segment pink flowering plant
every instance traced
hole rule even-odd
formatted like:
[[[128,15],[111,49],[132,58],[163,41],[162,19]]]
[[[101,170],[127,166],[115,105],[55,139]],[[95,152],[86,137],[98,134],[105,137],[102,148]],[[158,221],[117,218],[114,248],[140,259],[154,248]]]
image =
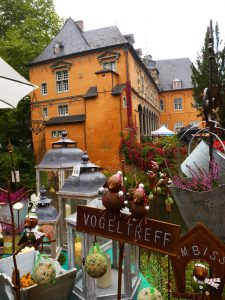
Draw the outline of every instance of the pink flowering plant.
[[[191,176],[191,178],[182,177],[177,175],[173,176],[172,181],[174,185],[175,186],[182,189],[194,191],[211,191],[215,188],[219,186],[218,180],[219,178],[219,167],[216,161],[212,160],[209,164],[209,171],[205,170],[204,168],[202,169],[195,163],[196,170],[195,170],[191,167],[187,165],[188,170]]]

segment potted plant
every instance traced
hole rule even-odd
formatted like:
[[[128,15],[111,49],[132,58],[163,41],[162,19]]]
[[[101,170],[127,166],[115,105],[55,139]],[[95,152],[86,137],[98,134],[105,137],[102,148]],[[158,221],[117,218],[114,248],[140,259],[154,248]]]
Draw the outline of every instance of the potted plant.
[[[171,185],[170,186],[170,190],[181,214],[189,230],[193,226],[198,222],[200,222],[207,226],[210,230],[222,240],[225,240],[225,220],[224,216],[225,202],[225,184],[221,183],[221,179],[219,176],[219,168],[216,161],[212,160],[209,164],[209,170],[199,167],[195,162],[195,169],[189,166],[186,166],[190,173],[190,177],[173,176]]]

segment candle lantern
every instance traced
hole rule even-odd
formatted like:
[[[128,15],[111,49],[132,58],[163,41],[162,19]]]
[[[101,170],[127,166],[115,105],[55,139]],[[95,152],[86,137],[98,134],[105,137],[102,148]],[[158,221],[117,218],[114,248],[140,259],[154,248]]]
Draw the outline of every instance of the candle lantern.
[[[58,196],[59,206],[59,211],[62,213],[61,218],[61,227],[63,230],[63,239],[64,245],[66,242],[66,224],[64,218],[76,212],[78,205],[83,205],[90,204],[91,200],[96,200],[98,203],[99,194],[98,190],[106,183],[107,179],[101,172],[99,167],[89,161],[89,158],[87,152],[84,152],[79,164],[74,167],[72,175],[67,178],[62,188],[57,192]]]
[[[77,274],[73,292],[76,299],[84,299],[86,300],[91,299],[95,300],[100,299],[117,299],[118,271],[119,249],[119,242],[115,240],[111,240],[101,237],[95,237],[86,233],[83,233],[76,231],[76,217],[77,213],[75,213],[66,218],[67,228],[68,259],[69,263],[69,268],[76,266],[77,270]],[[135,246],[136,245],[125,244],[123,269],[122,274],[122,280],[121,299],[129,300],[134,299],[140,282],[140,279],[138,275],[139,271],[139,247]],[[96,279],[89,276],[85,270],[85,266],[81,264],[82,258],[86,258],[93,244],[96,240],[100,247],[104,252],[106,257],[108,266],[107,271],[102,277]],[[94,206],[92,202],[90,206]]]
[[[39,193],[41,188],[43,185],[46,187],[47,195],[52,199],[54,206],[58,207],[58,201],[56,193],[63,185],[66,178],[71,175],[75,165],[80,163],[81,156],[83,155],[83,151],[77,148],[77,142],[68,139],[66,130],[62,132],[62,137],[59,141],[52,143],[52,149],[48,150],[44,156],[42,160],[36,167],[36,180],[37,194]]]
[[[57,259],[61,251],[61,230],[59,225],[60,215],[61,213],[58,212],[57,209],[50,204],[52,200],[47,197],[47,193],[45,187],[43,186],[40,191],[40,197],[37,203],[36,212],[38,219],[38,224],[41,228],[48,240],[55,240],[54,242],[48,243],[50,244],[46,243],[44,245],[45,252],[51,256],[52,258],[56,258]]]

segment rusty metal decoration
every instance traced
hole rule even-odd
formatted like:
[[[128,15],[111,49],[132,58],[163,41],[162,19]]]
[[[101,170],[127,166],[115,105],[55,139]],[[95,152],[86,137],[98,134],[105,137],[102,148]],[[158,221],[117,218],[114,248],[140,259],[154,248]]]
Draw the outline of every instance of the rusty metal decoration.
[[[133,244],[144,248],[153,250],[173,256],[177,256],[181,229],[179,225],[154,220],[146,218],[146,222],[128,222],[128,215],[122,213],[118,214],[108,214],[103,210],[86,206],[78,206],[77,211],[77,221],[76,230],[96,236],[103,236],[103,237],[119,241],[119,254],[118,279],[117,300],[121,300],[121,289],[122,271],[124,247],[125,243]]]
[[[103,210],[85,206],[78,206],[77,211],[77,221],[76,230],[97,236],[101,236],[112,239],[149,249],[173,256],[176,256],[178,252],[178,247],[180,235],[180,225],[173,224],[155,220],[146,218],[146,223],[132,222],[128,223],[127,215],[122,213],[120,215],[112,214],[103,214]]]
[[[201,223],[197,223],[197,225],[191,229],[191,230],[181,237],[179,247],[179,253],[177,257],[171,257],[171,261],[175,279],[177,291],[173,292],[172,295],[177,298],[194,299],[202,299],[202,294],[198,293],[185,292],[186,287],[185,284],[186,283],[185,272],[189,262],[193,261],[203,261],[208,263],[210,267],[213,277],[221,278],[221,282],[218,289],[212,289],[213,295],[210,295],[209,299],[218,300],[222,300],[222,295],[223,289],[225,282],[225,245],[210,231]]]
[[[212,20],[210,20],[209,35],[208,43],[208,47],[209,57],[208,55],[209,63],[209,84],[208,88],[205,88],[203,94],[203,110],[204,116],[206,123],[209,128],[210,133],[213,132],[215,126],[215,122],[217,118],[218,112],[218,110],[215,98],[213,96],[213,68],[215,56],[214,51],[214,41],[213,37]],[[210,135],[209,150],[210,160],[212,160],[213,156],[213,136],[211,133]]]

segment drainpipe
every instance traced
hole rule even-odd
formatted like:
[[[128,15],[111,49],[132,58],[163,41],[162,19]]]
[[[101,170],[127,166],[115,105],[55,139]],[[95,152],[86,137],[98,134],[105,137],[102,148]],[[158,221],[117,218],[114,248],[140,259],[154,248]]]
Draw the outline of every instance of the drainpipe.
[[[87,143],[86,128],[86,124],[87,112],[86,114],[87,110],[86,104],[86,100],[84,97],[84,110],[85,114],[84,129],[84,147],[86,152],[87,150]]]

